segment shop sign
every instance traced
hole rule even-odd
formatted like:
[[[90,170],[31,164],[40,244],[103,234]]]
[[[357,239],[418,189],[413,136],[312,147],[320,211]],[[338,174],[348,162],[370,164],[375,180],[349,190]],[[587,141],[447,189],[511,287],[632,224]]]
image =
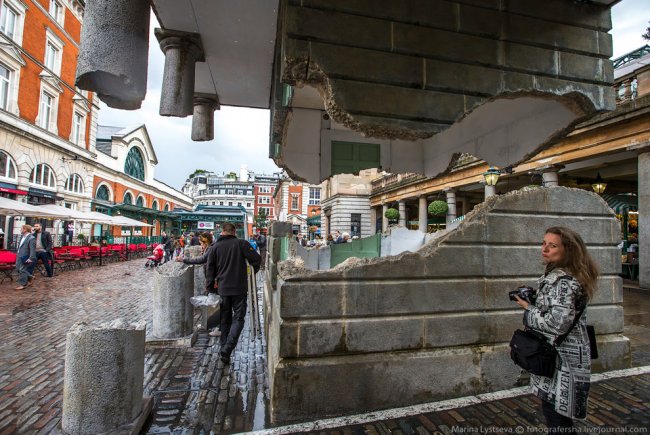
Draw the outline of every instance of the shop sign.
[[[214,222],[204,221],[199,221],[197,225],[198,229],[201,230],[213,230],[214,228]]]
[[[129,236],[131,235],[131,231],[130,230],[126,230],[122,229],[121,232],[121,236]]]

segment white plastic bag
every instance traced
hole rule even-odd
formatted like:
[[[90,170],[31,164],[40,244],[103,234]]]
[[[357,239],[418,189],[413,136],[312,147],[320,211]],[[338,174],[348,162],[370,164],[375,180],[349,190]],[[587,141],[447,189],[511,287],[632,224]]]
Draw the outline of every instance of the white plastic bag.
[[[209,306],[214,307],[219,305],[222,299],[215,293],[210,293],[206,296],[200,296],[190,297],[190,301],[192,305],[197,307],[202,306]]]

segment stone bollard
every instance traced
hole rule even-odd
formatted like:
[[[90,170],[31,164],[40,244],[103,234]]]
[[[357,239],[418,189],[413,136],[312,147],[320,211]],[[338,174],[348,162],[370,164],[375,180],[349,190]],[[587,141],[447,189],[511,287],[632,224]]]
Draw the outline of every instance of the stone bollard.
[[[194,270],[181,262],[168,262],[154,270],[153,303],[153,323],[152,336],[159,339],[174,339],[186,337],[193,333],[193,308],[189,299],[194,295]]]
[[[203,295],[205,288],[206,283],[205,280],[205,265],[194,265],[194,296]],[[191,259],[199,257],[202,255],[202,250],[200,246],[187,246],[184,251],[184,257]]]
[[[146,322],[142,321],[128,326],[123,320],[118,319],[110,323],[106,323],[96,327],[91,327],[84,323],[76,323],[67,334],[63,398],[62,429],[64,433],[75,434],[91,434],[131,430],[138,433],[150,413],[152,405],[150,398],[143,400],[144,360]]]

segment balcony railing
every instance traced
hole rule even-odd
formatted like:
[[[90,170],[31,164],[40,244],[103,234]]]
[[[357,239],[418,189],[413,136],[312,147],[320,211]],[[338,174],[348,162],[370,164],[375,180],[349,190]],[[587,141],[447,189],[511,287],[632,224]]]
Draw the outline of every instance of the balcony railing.
[[[384,191],[389,190],[418,181],[426,179],[426,177],[420,174],[414,173],[407,173],[403,174],[388,174],[371,182],[371,194],[375,194]]]

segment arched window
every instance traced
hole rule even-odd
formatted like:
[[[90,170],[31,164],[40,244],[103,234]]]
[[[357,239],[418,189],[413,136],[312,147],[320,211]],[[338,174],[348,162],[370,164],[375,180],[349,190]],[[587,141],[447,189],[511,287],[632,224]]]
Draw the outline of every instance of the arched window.
[[[145,199],[141,196],[138,196],[137,200],[136,201],[136,205],[140,207],[145,207],[144,200]]]
[[[141,153],[139,149],[134,146],[129,151],[126,158],[124,170],[125,174],[137,179],[144,181],[144,161]]]
[[[123,203],[128,204],[133,204],[133,198],[131,194],[132,193],[126,192],[123,199]]]
[[[106,201],[110,201],[110,192],[107,186],[105,185],[100,185],[98,189],[97,190],[95,197],[97,199]]]
[[[84,187],[82,179],[78,174],[71,174],[67,180],[65,186],[65,190],[70,192],[79,193],[84,193]]]
[[[35,184],[51,188],[56,188],[56,179],[54,175],[54,170],[46,164],[38,164],[33,170],[30,177],[30,181]]]
[[[5,152],[0,150],[0,176],[12,179],[17,179],[17,172],[15,163],[11,156]]]
[[[152,207],[151,208],[155,210],[158,210],[158,203],[155,199],[152,204]]]
[[[170,204],[165,204],[164,211],[167,212],[168,212],[170,208],[169,205]]]

